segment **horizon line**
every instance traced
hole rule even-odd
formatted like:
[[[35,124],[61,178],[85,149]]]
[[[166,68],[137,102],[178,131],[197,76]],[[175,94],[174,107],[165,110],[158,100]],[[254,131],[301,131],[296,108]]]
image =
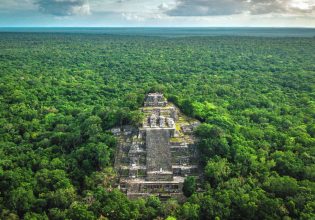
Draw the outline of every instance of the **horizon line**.
[[[315,25],[314,27],[304,26],[0,26],[0,28],[290,28],[299,29],[297,28],[306,29],[315,29]]]

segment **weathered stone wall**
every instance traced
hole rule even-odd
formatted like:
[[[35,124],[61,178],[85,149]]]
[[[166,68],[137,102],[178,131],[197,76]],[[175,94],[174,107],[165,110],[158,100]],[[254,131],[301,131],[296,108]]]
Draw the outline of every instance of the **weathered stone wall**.
[[[169,144],[170,134],[169,130],[163,129],[150,129],[146,131],[146,138],[147,160],[147,173],[151,173],[150,177],[151,176],[155,178],[153,179],[159,179],[158,177],[158,173],[153,175],[152,172],[164,172],[166,171],[171,172],[172,170],[172,164],[171,159],[172,157]],[[165,177],[160,176],[163,180]]]

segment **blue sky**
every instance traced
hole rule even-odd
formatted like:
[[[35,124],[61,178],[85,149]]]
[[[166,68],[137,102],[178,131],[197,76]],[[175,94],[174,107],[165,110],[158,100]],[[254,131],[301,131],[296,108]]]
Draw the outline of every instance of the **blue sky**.
[[[5,27],[41,26],[48,27],[69,26],[80,27],[85,26],[90,27],[137,26],[194,27],[260,27],[315,27],[315,0],[0,0],[0,26]]]

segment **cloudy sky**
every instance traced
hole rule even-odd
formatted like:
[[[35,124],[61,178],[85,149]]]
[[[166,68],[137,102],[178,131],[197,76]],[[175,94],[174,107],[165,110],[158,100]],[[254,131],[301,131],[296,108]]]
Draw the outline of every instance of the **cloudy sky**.
[[[164,26],[194,26],[227,27],[244,26],[249,27],[254,26],[259,27],[263,26],[274,27],[315,27],[315,0],[0,0],[0,26],[4,27],[17,26],[98,26]]]

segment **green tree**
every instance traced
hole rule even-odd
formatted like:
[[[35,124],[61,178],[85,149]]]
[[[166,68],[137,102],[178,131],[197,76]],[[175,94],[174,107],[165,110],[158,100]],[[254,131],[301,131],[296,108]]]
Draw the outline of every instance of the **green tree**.
[[[288,196],[293,196],[297,193],[299,188],[297,180],[291,177],[287,176],[282,176],[284,177],[271,177],[266,180],[264,184],[264,188],[268,191],[273,193],[277,196],[284,198]]]
[[[68,211],[68,216],[70,219],[77,220],[91,220],[98,219],[94,216],[93,212],[89,211],[86,205],[78,203],[79,202],[73,202],[75,203],[71,204],[70,209]]]
[[[196,190],[196,178],[192,176],[187,176],[189,177],[185,178],[183,185],[183,192],[186,197],[190,197]]]
[[[186,202],[186,204],[185,202],[181,208],[181,212],[180,213],[181,219],[194,220],[200,219],[199,218],[200,205],[198,204],[197,204]]]
[[[205,173],[206,179],[210,182],[212,186],[216,186],[220,183],[221,183],[227,179],[231,173],[231,169],[227,160],[228,159],[223,159],[219,157],[215,157],[217,158],[211,159],[209,160],[205,168]]]
[[[23,214],[29,211],[30,211],[34,204],[36,199],[32,190],[28,189],[26,189],[23,187],[19,187],[15,189],[10,193],[10,198],[8,201],[9,206],[12,210],[16,210],[19,215],[22,216],[23,216]]]

